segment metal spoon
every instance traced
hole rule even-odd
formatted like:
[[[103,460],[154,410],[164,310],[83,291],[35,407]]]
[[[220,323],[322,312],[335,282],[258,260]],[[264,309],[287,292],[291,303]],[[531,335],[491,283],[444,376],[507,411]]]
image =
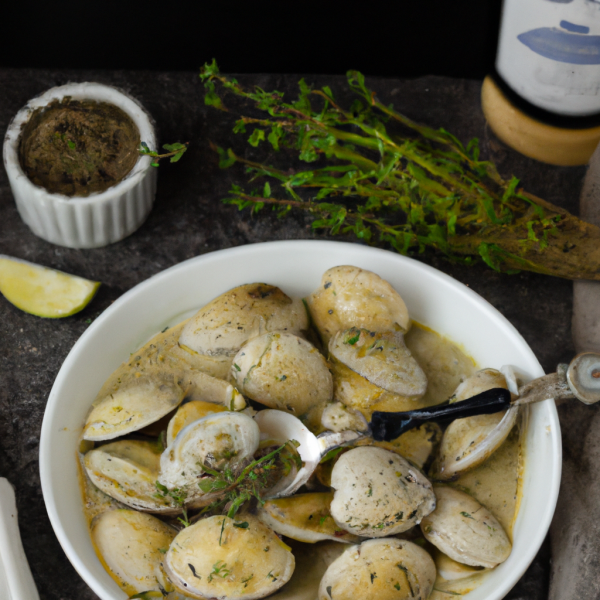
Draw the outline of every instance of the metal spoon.
[[[586,352],[578,355],[568,364],[559,364],[556,372],[536,379],[520,387],[518,397],[512,401],[510,391],[500,388],[491,389],[466,400],[451,404],[448,402],[428,408],[402,412],[373,412],[369,426],[370,435],[377,441],[390,441],[397,438],[403,433],[428,421],[445,421],[459,419],[482,414],[491,414],[503,411],[511,407],[552,399],[558,401],[575,398],[586,404],[593,404],[600,401],[600,353]]]

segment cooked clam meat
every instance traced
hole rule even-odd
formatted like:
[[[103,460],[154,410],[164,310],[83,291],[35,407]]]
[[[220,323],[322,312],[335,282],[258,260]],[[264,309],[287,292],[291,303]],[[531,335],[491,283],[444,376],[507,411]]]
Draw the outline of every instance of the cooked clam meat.
[[[179,341],[182,346],[195,352],[222,360],[230,364],[233,357],[247,340],[267,332],[283,331],[300,335],[308,328],[308,319],[302,300],[289,298],[279,287],[261,283],[254,283],[237,287],[217,297],[202,308],[185,325],[180,336]]]
[[[108,572],[123,591],[130,595],[152,590],[169,592],[175,589],[163,571],[164,554],[175,537],[177,531],[151,515],[127,509],[107,510],[99,515],[91,523],[91,535],[95,546]]]
[[[492,568],[507,559],[510,554],[512,546],[501,525],[491,512],[466,493],[449,487],[437,486],[434,489],[437,500],[436,509],[421,521],[422,532],[427,540],[455,561],[468,565]]]
[[[251,600],[267,596],[283,586],[291,577],[294,571],[295,560],[290,548],[270,529],[253,516],[246,514],[237,519],[221,516],[208,517],[182,530],[173,540],[165,557],[164,565],[170,579],[178,590],[193,597],[220,599]]]
[[[231,377],[238,388],[244,395],[269,407],[285,411],[300,416],[318,408],[322,408],[331,400],[333,392],[332,377],[325,359],[312,344],[301,338],[289,333],[268,333],[252,339],[243,346],[234,358],[231,370]]]
[[[426,600],[432,591],[436,575],[435,565],[428,553],[417,545],[409,541],[391,538],[364,541],[361,545],[351,547],[329,566],[320,584],[318,600],[397,600]]]
[[[324,272],[319,289],[306,298],[311,316],[322,338],[324,345],[328,344],[331,337],[341,330],[346,330],[352,327],[365,328],[375,332],[396,331],[405,332],[409,327],[409,316],[405,303],[396,290],[386,281],[371,271],[352,266],[336,266]]]
[[[260,443],[260,431],[254,419],[242,413],[227,411],[209,415],[191,423],[181,430],[171,445],[166,448],[160,459],[160,483],[170,489],[182,488],[187,490],[192,488],[197,494],[199,490],[197,483],[206,473],[205,466],[212,470],[234,469],[253,457]]]
[[[403,532],[420,523],[422,518],[435,509],[435,497],[431,484],[423,474],[402,457],[385,449],[368,446],[353,449],[341,455],[333,468],[331,479],[331,485],[335,492],[331,507],[331,513],[338,526],[351,533],[365,537],[383,537]]]

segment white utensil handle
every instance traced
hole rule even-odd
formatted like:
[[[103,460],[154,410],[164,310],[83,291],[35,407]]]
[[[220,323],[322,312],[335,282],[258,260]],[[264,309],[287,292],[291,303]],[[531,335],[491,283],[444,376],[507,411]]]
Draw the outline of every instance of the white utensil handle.
[[[3,564],[11,600],[39,600],[39,595],[32,576],[23,547],[18,526],[17,511],[15,496],[12,486],[6,478],[0,478],[0,562]]]

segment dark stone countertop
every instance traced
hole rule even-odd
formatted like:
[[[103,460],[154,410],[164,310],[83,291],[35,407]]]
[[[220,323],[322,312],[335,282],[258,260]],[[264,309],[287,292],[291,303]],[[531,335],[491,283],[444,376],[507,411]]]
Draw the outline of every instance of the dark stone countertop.
[[[322,238],[322,234],[313,232],[305,215],[291,215],[280,221],[265,213],[255,217],[220,202],[233,180],[243,180],[242,170],[220,171],[208,140],[244,149],[246,142],[232,139],[232,117],[203,105],[203,89],[196,73],[11,70],[0,70],[0,131],[5,131],[11,118],[29,99],[51,87],[73,81],[98,81],[122,88],[141,101],[158,123],[160,142],[191,141],[190,149],[178,165],[161,165],[155,206],[147,221],[135,234],[120,242],[101,249],[77,250],[55,246],[34,236],[17,214],[4,170],[0,170],[0,252],[103,282],[98,295],[84,311],[67,319],[45,320],[23,313],[0,297],[0,475],[7,477],[16,488],[20,525],[25,548],[42,600],[90,600],[96,597],[67,561],[49,523],[42,498],[38,468],[38,445],[44,409],[55,376],[72,346],[93,319],[130,288],[158,272],[188,258],[223,248],[269,240]],[[464,141],[479,136],[484,154],[491,155],[503,176],[517,175],[529,191],[576,213],[584,169],[550,167],[525,158],[502,146],[487,130],[479,104],[480,81],[427,77],[411,80],[369,78],[368,84],[379,93],[380,98],[415,120],[434,126],[443,126]],[[558,362],[570,360],[574,352],[571,338],[572,282],[529,273],[502,276],[483,266],[454,266],[434,257],[418,257],[468,285],[501,311],[525,337],[546,371],[554,370]],[[542,600],[547,597],[550,554],[547,542],[528,571],[509,595],[510,599]],[[242,81],[270,89],[295,91],[298,75],[258,75],[239,77]],[[307,81],[341,90],[345,79],[340,76],[306,76]]]

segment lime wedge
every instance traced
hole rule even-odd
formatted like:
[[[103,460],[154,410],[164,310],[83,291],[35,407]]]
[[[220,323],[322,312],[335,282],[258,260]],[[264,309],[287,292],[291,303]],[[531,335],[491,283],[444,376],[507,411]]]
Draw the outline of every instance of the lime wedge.
[[[53,318],[67,317],[80,311],[88,304],[95,294],[101,283],[86,279],[22,260],[0,255],[0,291],[7,300],[23,311],[40,317]]]

